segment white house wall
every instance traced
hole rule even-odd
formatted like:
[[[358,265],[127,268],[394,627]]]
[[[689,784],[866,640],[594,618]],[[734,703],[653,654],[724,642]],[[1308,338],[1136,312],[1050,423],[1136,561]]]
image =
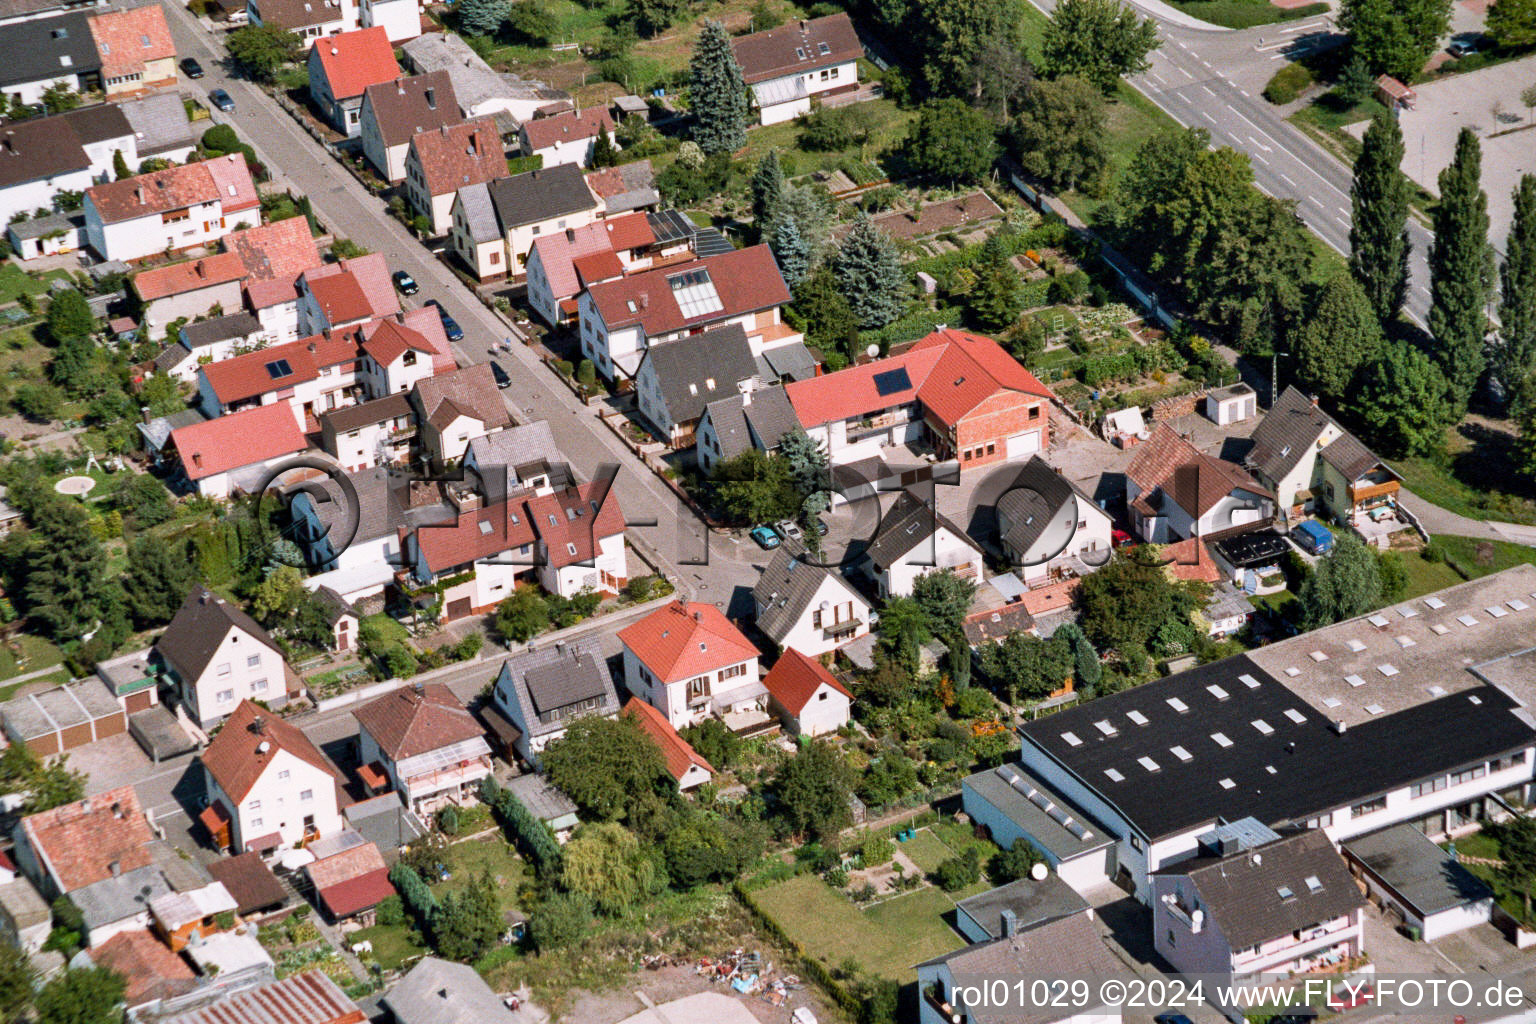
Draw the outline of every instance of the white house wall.
[[[195,680],[183,680],[183,693],[193,703],[189,710],[205,729],[220,721],[234,710],[242,699],[270,701],[286,694],[286,678],[283,660],[277,652],[238,629],[230,628],[209,661],[201,677]]]
[[[25,182],[0,190],[0,216],[7,225],[16,214],[24,212],[30,214],[41,208],[50,209],[54,196],[63,191],[82,191],[91,187],[94,182],[89,169],[81,169],[52,177]]]

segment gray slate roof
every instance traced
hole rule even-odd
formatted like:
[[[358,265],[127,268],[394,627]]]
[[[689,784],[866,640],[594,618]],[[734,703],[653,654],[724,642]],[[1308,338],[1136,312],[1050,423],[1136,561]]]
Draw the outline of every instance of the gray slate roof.
[[[70,899],[80,911],[89,930],[124,920],[146,910],[150,901],[173,892],[158,866],[152,864],[92,883],[69,894]]]
[[[1411,824],[1403,823],[1381,831],[1346,841],[1343,845],[1348,855],[1363,864],[1422,915],[1430,915],[1489,898],[1493,895],[1488,886]]]
[[[0,65],[0,88],[100,70],[101,64],[85,13],[66,13],[58,16],[9,24],[4,27],[6,58]]]
[[[193,407],[162,417],[158,417],[138,426],[141,433],[153,448],[160,449],[165,446],[172,431],[204,421],[208,418],[200,409]],[[170,347],[180,349],[179,345]]]
[[[1087,902],[1055,873],[1051,873],[1041,880],[1025,877],[961,901],[957,905],[982,927],[994,939],[1002,937],[1001,915],[1004,910],[1013,912],[1018,930],[1026,930],[1059,918],[1084,912],[1089,908]]]
[[[20,240],[32,239],[59,232],[66,232],[72,229],[83,230],[85,222],[84,214],[80,210],[67,213],[51,213],[43,217],[17,222],[8,226],[8,231]]]
[[[516,1019],[486,983],[472,967],[429,956],[423,959],[389,990],[382,1000],[399,1024],[511,1024]]]
[[[884,514],[877,531],[866,552],[866,556],[881,573],[896,564],[919,544],[929,540],[941,526],[980,552],[980,549],[957,524],[908,491],[903,491],[889,511]]]
[[[1052,468],[1040,456],[1034,455],[1020,470],[1014,487],[1002,495],[996,506],[1000,531],[1007,524],[1002,536],[1003,542],[1015,552],[1025,552],[1040,538],[1053,523],[1056,516],[1072,502],[1074,490],[1070,483]]]
[[[183,340],[190,349],[195,349],[238,338],[245,338],[260,332],[262,328],[260,321],[253,315],[243,311],[185,325],[181,330]]]
[[[171,150],[195,144],[198,135],[189,120],[180,95],[175,92],[165,92],[118,104],[135,134],[137,152],[141,159]]]
[[[1353,481],[1364,475],[1377,465],[1385,466],[1386,464],[1350,433],[1345,433],[1326,446],[1318,455],[1322,460],[1336,469],[1348,480]],[[1397,477],[1396,472],[1387,467]]]
[[[798,381],[808,379],[816,375],[817,363],[802,341],[765,350],[758,359],[760,376],[765,380],[779,380]]]
[[[773,450],[784,435],[800,426],[782,385],[752,392],[750,396],[736,395],[711,402],[707,409],[718,439],[722,458],[733,458],[754,447]]]
[[[1046,806],[1066,807],[1065,798],[1044,789],[1035,779],[1024,776],[1015,765],[1007,764],[977,773],[963,779],[963,788],[970,790],[995,807],[1024,830],[1056,861],[1068,861],[1112,844],[1113,840],[1095,821],[1076,820],[1066,826],[1047,811]]]
[[[418,73],[446,71],[452,81],[455,95],[461,108],[469,110],[487,101],[499,98],[518,99],[531,88],[550,94],[549,99],[557,99],[568,95],[550,89],[544,83],[514,79],[510,81],[497,73],[456,34],[436,32],[422,35],[405,43],[401,48],[413,69]]]
[[[517,473],[518,467],[532,467],[539,464],[552,465],[562,461],[561,454],[554,440],[547,421],[540,420],[531,423],[510,427],[499,432],[474,438],[469,442],[469,451],[473,453],[477,464],[483,469],[500,465],[508,468],[508,485],[518,482],[520,478]]]
[[[649,347],[642,359],[651,363],[660,387],[662,399],[674,423],[685,423],[699,419],[708,403],[739,393],[738,383],[756,377],[757,369],[746,334],[740,324],[735,323],[704,333]]]
[[[533,224],[590,209],[596,204],[580,168],[572,163],[495,180],[487,186],[500,228],[504,232],[519,226]]]
[[[1197,887],[1201,904],[1234,951],[1244,949],[1350,913],[1364,902],[1350,873],[1327,835],[1319,830],[1310,830],[1224,857],[1203,857],[1179,863],[1158,873],[1184,875]]]
[[[863,598],[840,576],[827,568],[803,563],[781,546],[774,554],[753,590],[754,603],[759,610],[756,620],[758,626],[769,638],[781,643],[808,610],[811,602],[827,578],[833,578],[861,605],[867,605]]]
[[[527,736],[534,737],[562,730],[569,724],[565,719],[542,724],[538,715],[597,696],[603,697],[593,714],[616,714],[619,704],[614,682],[596,637],[584,637],[560,644],[550,645],[509,658],[502,671],[511,680],[511,689],[518,706],[515,721],[521,719],[521,727]]]
[[[175,669],[185,682],[199,679],[231,628],[238,628],[277,653],[281,653],[267,632],[243,611],[199,584],[195,584],[155,647],[161,657]]]
[[[568,816],[573,816],[578,812],[575,803],[541,774],[529,773],[513,778],[506,787],[531,813],[546,823]]]
[[[409,507],[409,489],[406,477],[391,471],[389,467],[377,466],[346,475],[357,495],[359,510],[358,525],[352,543],[361,543],[394,534],[401,528],[414,529],[425,525],[452,522],[457,518],[454,508],[441,500]],[[315,506],[321,522],[339,531],[344,520],[346,503],[339,486],[328,478],[320,484],[327,489],[333,500]]]
[[[1309,448],[1330,422],[1329,417],[1313,404],[1307,396],[1295,387],[1288,387],[1252,433],[1253,447],[1247,457],[1247,463],[1261,472],[1270,480],[1277,482],[1297,466]]]
[[[502,237],[495,208],[486,183],[474,183],[459,190],[457,201],[461,206],[471,240],[476,243],[492,242]]]

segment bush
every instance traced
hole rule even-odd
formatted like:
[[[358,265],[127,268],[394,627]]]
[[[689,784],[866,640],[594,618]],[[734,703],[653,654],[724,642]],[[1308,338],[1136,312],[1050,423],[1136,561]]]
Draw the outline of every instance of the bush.
[[[894,857],[894,845],[889,837],[882,834],[878,834],[870,837],[865,840],[861,848],[860,855],[865,867],[872,867],[889,862]]]
[[[458,808],[451,804],[446,806],[439,812],[437,824],[440,830],[446,835],[453,836],[458,834],[460,826],[460,818]]]
[[[530,919],[530,937],[535,947],[541,952],[565,948],[576,944],[582,939],[593,918],[594,910],[591,900],[580,893],[559,893],[545,899],[534,907]]]
[[[1273,104],[1282,105],[1290,103],[1297,99],[1304,90],[1314,83],[1313,74],[1305,64],[1291,62],[1279,70],[1271,79],[1263,91],[1264,98]]]
[[[625,589],[625,595],[632,601],[639,603],[648,600],[655,585],[655,577],[651,575],[635,576],[627,582]]]
[[[376,917],[378,925],[391,926],[403,924],[405,920],[405,912],[403,900],[398,894],[392,894],[381,901],[376,910]]]
[[[483,635],[477,632],[467,634],[453,646],[452,653],[454,660],[465,661],[473,659],[482,649],[484,641]]]
[[[574,370],[574,366],[569,360],[559,359],[554,361],[553,367],[558,374],[564,378],[569,379],[573,376]]]
[[[596,372],[594,362],[589,359],[582,359],[576,370],[575,375],[578,382],[589,389],[596,384]]]
[[[560,847],[547,826],[530,812],[511,792],[500,787],[492,780],[488,780],[482,791],[482,799],[490,804],[515,845],[543,876],[551,877],[559,871],[561,856]]]
[[[979,882],[981,874],[979,848],[972,846],[962,854],[945,860],[939,865],[935,873],[935,878],[941,888],[947,892],[954,892]]]
[[[839,889],[845,888],[848,884],[849,878],[847,871],[840,867],[834,867],[825,874],[824,879],[829,886]]]

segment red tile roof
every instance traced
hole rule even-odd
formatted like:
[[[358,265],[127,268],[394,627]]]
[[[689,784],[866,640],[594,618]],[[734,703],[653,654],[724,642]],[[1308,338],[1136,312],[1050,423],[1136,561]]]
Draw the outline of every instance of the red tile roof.
[[[317,282],[335,277],[350,277],[360,291],[362,299],[349,289],[345,293],[348,297],[337,310],[337,314],[353,312],[365,305],[368,311],[362,315],[380,317],[397,313],[400,306],[391,281],[386,257],[381,253],[371,253],[334,264],[325,264],[305,271],[301,279],[312,291]],[[339,297],[344,293],[337,291],[334,296]]]
[[[381,867],[362,875],[318,890],[320,900],[333,920],[345,918],[377,906],[395,892],[389,880],[389,869]]]
[[[623,709],[623,713],[637,722],[641,729],[650,736],[662,753],[668,772],[676,781],[681,782],[691,767],[696,765],[713,775],[715,770],[677,731],[660,711],[639,698],[631,697]]]
[[[644,214],[631,213],[540,237],[534,243],[534,251],[538,253],[551,294],[557,299],[578,295],[582,287],[575,264],[578,259],[600,253],[641,248],[652,244],[656,238]]]
[[[863,49],[850,18],[845,12],[824,17],[794,22],[731,40],[732,47],[746,83],[751,84],[792,74],[802,74],[855,60],[863,55]],[[824,42],[829,52],[820,52]]]
[[[165,1020],[166,1024],[322,1024],[366,1024],[368,1016],[321,970],[310,970],[287,978],[222,996],[200,1009],[187,1011]]]
[[[522,127],[529,151],[535,152],[552,147],[559,143],[594,138],[601,132],[613,132],[615,125],[607,109],[603,107],[592,107],[583,111],[562,113],[554,116],[525,121]]]
[[[274,458],[304,451],[309,446],[288,402],[280,401],[272,404],[259,406],[173,430],[170,438],[188,478],[195,481]]]
[[[1191,537],[1184,540],[1163,546],[1160,552],[1162,559],[1168,562],[1170,571],[1178,580],[1208,583],[1216,583],[1222,576],[1210,555],[1205,542],[1199,537]]]
[[[308,290],[328,322],[333,326],[363,320],[374,314],[360,284],[352,274],[339,274],[306,281]]]
[[[433,350],[433,375],[449,374],[459,368],[446,336],[446,332],[436,311],[430,307],[424,306],[405,311],[400,317],[403,325],[427,341]]]
[[[423,526],[416,531],[417,541],[429,571],[435,573],[520,548],[541,540],[547,545],[547,562],[556,569],[595,559],[597,541],[624,533],[624,517],[616,494],[595,482],[542,496],[520,497],[461,514],[453,525]],[[530,548],[528,564],[533,566],[533,553]],[[595,503],[598,511],[594,520],[592,508]]]
[[[432,355],[436,354],[431,344],[419,333],[391,319],[370,322],[363,329],[364,340],[361,348],[381,366],[387,366],[406,351],[413,350]]]
[[[238,281],[246,276],[246,267],[238,255],[226,252],[172,265],[152,268],[138,273],[132,280],[134,290],[144,302]]]
[[[786,385],[786,392],[802,425],[808,428],[875,412],[917,400],[944,424],[953,426],[980,403],[1003,390],[1049,399],[1050,391],[991,339],[946,328],[927,336],[904,354]],[[905,371],[908,386],[880,393],[875,378],[893,371]]]
[[[321,266],[323,262],[305,217],[297,216],[255,227],[234,232],[224,237],[222,243],[225,251],[236,253],[245,265],[249,277],[257,281],[279,281],[290,283],[298,273]]]
[[[225,214],[259,206],[255,185],[243,156],[237,153],[94,186],[85,192],[105,223],[113,223],[185,209],[195,205],[218,201]]]
[[[313,49],[333,96],[338,100],[360,97],[370,85],[393,80],[400,73],[387,32],[381,25],[359,30],[339,33],[314,42]]]
[[[144,73],[146,62],[176,57],[176,47],[160,3],[156,2],[139,7],[102,13],[89,18],[90,29],[101,61],[101,78],[106,79]]]
[[[615,278],[621,276],[624,268],[618,256],[611,251],[601,251],[578,257],[572,263],[581,284],[588,286],[593,283]]]
[[[499,502],[484,508],[461,513],[452,525],[436,525],[419,527],[415,534],[421,557],[432,574],[533,544],[536,538],[521,500]],[[531,547],[528,558],[530,568],[533,563]]]
[[[797,717],[823,684],[853,700],[852,694],[843,686],[817,661],[792,648],[788,648],[763,679],[763,685],[778,703]]]
[[[656,240],[648,218],[642,212],[631,212],[597,222],[606,228],[613,250],[618,251],[642,248],[653,244]]]
[[[1159,424],[1148,440],[1135,446],[1133,456],[1125,471],[1128,479],[1136,483],[1144,496],[1160,490],[1194,518],[1202,516],[1237,488],[1262,496],[1271,494],[1236,464],[1203,453],[1165,422]]]
[[[323,771],[340,781],[331,765],[303,732],[277,715],[264,710],[248,699],[239,704],[201,756],[204,767],[227,796],[237,803],[243,801],[279,752],[285,751]],[[259,716],[262,730],[258,733],[253,726]]]
[[[360,877],[386,867],[380,852],[373,842],[363,841],[344,850],[316,860],[307,866],[306,871],[316,888],[323,890]],[[362,838],[354,835],[354,839]]]
[[[87,954],[95,965],[115,971],[126,980],[125,1001],[127,1006],[133,1007],[150,1001],[182,995],[197,986],[194,973],[188,964],[157,937],[146,930],[137,929],[118,933],[105,942],[90,949]]]
[[[716,323],[746,313],[773,308],[789,302],[790,296],[770,249],[764,244],[690,262],[631,274],[621,279],[595,284],[588,290],[593,304],[610,331],[638,323],[652,337],[694,326]],[[679,306],[669,282],[684,273],[706,270],[722,304],[721,310],[689,317]]]
[[[411,149],[420,168],[428,194],[435,196],[450,194],[470,184],[485,183],[506,175],[507,167],[499,131],[491,118],[482,118],[451,126],[447,125],[415,135],[411,141]]]
[[[20,824],[24,835],[44,867],[65,894],[111,877],[114,862],[123,873],[152,864],[152,856],[148,845],[155,837],[132,786],[122,786],[88,798],[25,817]]]
[[[625,522],[616,491],[599,482],[590,482],[576,487],[526,499],[527,518],[545,545],[548,565],[557,569],[596,559],[598,542],[624,533]]]
[[[620,631],[619,638],[653,674],[664,683],[684,680],[757,657],[759,651],[713,604],[670,602],[640,621]]]
[[[318,378],[320,367],[336,366],[358,358],[359,328],[349,328],[326,336],[322,334],[213,362],[200,367],[215,395],[222,403],[232,404],[272,392],[288,390],[297,384]],[[277,376],[267,368],[286,361],[290,373]]]
[[[372,110],[380,140],[388,147],[407,144],[417,133],[460,122],[461,116],[451,78],[446,69],[409,77],[398,77],[388,82],[377,83],[365,89],[363,107]]]
[[[402,686],[354,711],[354,716],[362,727],[367,730],[384,754],[395,761],[447,747],[483,735],[484,730],[450,689],[445,684],[427,684],[419,694],[414,686]]]

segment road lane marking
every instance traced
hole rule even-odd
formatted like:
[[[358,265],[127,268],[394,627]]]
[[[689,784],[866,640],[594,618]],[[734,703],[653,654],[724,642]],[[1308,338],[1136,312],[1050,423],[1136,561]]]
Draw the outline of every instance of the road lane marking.
[[[1201,87],[1203,91],[1204,91],[1214,99],[1216,97],[1216,93],[1207,86],[1203,85]]]
[[[1268,167],[1270,161],[1262,155],[1264,154],[1255,151],[1252,155],[1254,159],[1256,159]]]
[[[1298,187],[1294,181],[1287,175],[1280,173],[1280,177],[1288,183],[1293,189]]]

